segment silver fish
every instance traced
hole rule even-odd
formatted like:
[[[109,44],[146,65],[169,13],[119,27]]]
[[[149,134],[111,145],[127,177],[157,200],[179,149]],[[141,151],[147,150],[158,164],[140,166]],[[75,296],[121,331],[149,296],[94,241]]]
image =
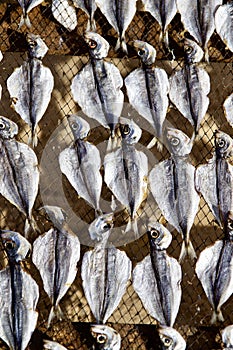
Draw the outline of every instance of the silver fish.
[[[215,131],[215,151],[212,158],[208,162],[207,164],[199,165],[196,170],[195,181],[197,191],[201,193],[219,224],[220,225],[225,226],[227,220],[228,212],[233,210],[233,167],[227,159],[233,154],[233,139],[227,134],[221,131]]]
[[[176,14],[177,11],[176,2],[175,0],[158,0],[160,1],[152,0],[142,0],[145,10],[146,11],[150,12],[150,13],[156,20],[159,24],[161,28],[161,31],[160,40],[163,39],[167,47],[169,46],[168,39],[168,26]]]
[[[2,87],[0,84],[0,99],[1,101],[2,93]],[[0,51],[0,63],[2,61],[3,57],[1,50]]]
[[[95,349],[102,350],[120,350],[121,344],[121,339],[120,334],[119,334],[112,328],[105,325],[95,325],[91,327],[91,331],[93,336],[96,340]]]
[[[231,126],[232,128],[233,126],[233,93],[231,93],[225,100],[223,104],[223,106],[225,114],[227,120]]]
[[[85,253],[82,261],[81,274],[84,292],[89,305],[97,323],[105,323],[115,310],[120,302],[125,291],[131,275],[131,262],[125,253],[111,245],[107,247],[107,243],[113,223],[113,214],[105,214],[105,215],[98,217],[89,227],[90,236],[96,240],[96,243],[94,249]]]
[[[233,38],[232,34],[233,26],[233,2],[229,2],[225,4],[218,7],[215,13],[215,21],[216,31],[222,40],[225,44],[227,49],[229,49],[232,53],[233,51]]]
[[[56,342],[47,340],[44,340],[44,349],[55,350],[67,350],[67,348],[65,348],[65,347],[61,345]]]
[[[77,115],[72,115],[67,118],[74,137],[74,143],[70,146],[62,151],[59,156],[59,162],[61,171],[65,175],[80,197],[84,198],[97,212],[101,212],[100,206],[99,204],[102,186],[102,178],[100,172],[101,160],[98,148],[84,139],[90,130],[89,124],[83,119]]]
[[[110,129],[113,137],[115,126],[118,122],[123,106],[124,98],[121,88],[123,85],[123,80],[117,67],[113,64],[109,62],[105,62],[103,59],[108,55],[109,45],[107,41],[97,33],[87,32],[85,35],[85,39],[88,44],[91,59],[76,76],[72,79],[71,90],[74,101],[77,102],[87,116],[96,120],[105,127]]]
[[[137,212],[147,195],[147,186],[148,164],[147,156],[143,152],[136,150],[135,145],[140,139],[142,131],[134,121],[125,118],[121,118],[121,125],[122,145],[115,150],[106,154],[104,161],[104,180],[105,182],[119,202],[123,204],[127,208],[130,217],[126,229],[126,233],[132,227],[136,235],[138,234],[137,221],[138,216]]]
[[[221,309],[221,306],[229,299],[233,292],[233,214],[229,213],[228,219],[225,230],[225,236],[223,240],[218,240],[212,245],[208,247],[201,252],[197,262],[195,270],[198,278],[200,281],[208,299],[213,308],[213,314],[211,319],[211,323],[215,323],[217,321],[224,321]]]
[[[2,241],[9,260],[9,265],[5,269],[0,271],[0,306],[1,310],[0,317],[0,336],[12,350],[25,350],[36,327],[38,315],[37,311],[35,310],[39,297],[39,287],[32,277],[25,271],[21,265],[21,261],[25,259],[31,248],[30,243],[23,237],[19,233],[10,231],[0,231],[0,238]]]
[[[194,128],[197,135],[201,123],[207,111],[209,104],[209,99],[207,96],[210,91],[210,79],[208,74],[204,68],[197,66],[203,55],[203,51],[193,40],[185,39],[184,49],[186,58],[184,67],[180,70],[173,73],[169,79],[170,87],[169,96],[172,102],[183,115],[191,124]]]
[[[14,109],[31,128],[31,137],[28,142],[32,143],[33,147],[37,145],[37,133],[36,131],[38,123],[43,116],[49,104],[54,84],[54,78],[49,68],[43,66],[42,59],[48,50],[48,48],[40,36],[32,34],[27,34],[28,48],[28,58],[20,67],[16,68],[7,80],[7,88],[12,99]]]
[[[192,148],[193,140],[188,138],[188,136],[178,129],[167,128],[167,145],[172,157],[155,165],[151,171],[149,176],[149,180],[151,191],[164,217],[177,231],[181,233],[183,240],[179,261],[182,261],[187,253],[193,260],[196,256],[194,249],[190,240],[190,231],[194,221],[198,208],[200,198],[195,189],[194,180],[195,168],[188,159],[188,156]]]
[[[28,14],[33,8],[37,6],[43,2],[43,0],[18,0],[19,3],[23,11],[19,25],[19,30],[24,24],[29,28],[31,28],[31,23],[29,19]]]
[[[172,235],[164,226],[157,222],[149,222],[148,228],[148,232],[150,247],[150,255],[146,256],[141,262],[136,265],[133,272],[133,286],[136,292],[139,296],[145,308],[152,317],[162,324],[173,327],[179,308],[181,300],[181,288],[180,284],[182,276],[181,267],[177,260],[169,256],[166,252],[167,247],[170,245],[172,239]]]
[[[103,14],[106,18],[110,25],[114,28],[118,35],[118,39],[115,47],[115,51],[117,51],[121,48],[127,54],[127,47],[125,37],[125,33],[128,27],[132,21],[136,12],[136,4],[137,0],[118,0],[114,1],[108,0],[96,0],[96,4],[100,9]]]
[[[158,145],[161,145],[163,138],[163,125],[167,112],[169,102],[168,104],[169,81],[165,70],[156,67],[155,69],[152,65],[155,61],[156,55],[156,51],[152,46],[145,42],[136,40],[134,42],[134,46],[138,51],[138,55],[142,62],[142,67],[134,70],[125,78],[125,83],[130,104],[135,108],[137,112],[145,118],[152,126],[154,128],[155,134],[159,141]]]
[[[75,7],[80,8],[85,12],[88,17],[88,22],[87,26],[86,31],[96,31],[96,24],[94,19],[94,15],[97,8],[97,6],[95,0],[73,0]]]
[[[205,57],[208,62],[208,51],[207,44],[215,29],[214,14],[217,8],[217,6],[222,4],[222,0],[185,0],[187,1],[180,0],[176,0],[178,12],[179,12],[181,16],[181,20],[183,24],[185,29],[191,34],[198,43],[205,51]]]
[[[52,0],[51,10],[54,17],[57,21],[69,31],[73,31],[77,26],[78,22],[77,21],[77,17],[75,8],[71,0]]]
[[[224,346],[223,350],[228,350],[233,348],[233,325],[230,325],[221,330],[222,343],[223,341]]]
[[[10,202],[17,207],[18,210],[26,216],[25,229],[25,234],[28,234],[30,227],[34,230],[38,228],[32,215],[32,209],[38,192],[39,176],[38,163],[37,158],[33,150],[26,144],[17,141],[13,138],[18,132],[18,127],[14,122],[5,117],[0,116],[0,142],[1,146],[0,167],[0,193]]]
[[[185,350],[186,348],[186,343],[184,339],[180,334],[180,333],[173,328],[171,327],[159,326],[158,332],[161,342],[161,349],[164,350]]]
[[[63,213],[59,208],[46,206],[45,208],[48,215],[57,216],[54,225],[59,227],[54,227],[37,238],[33,244],[33,249],[32,260],[39,271],[43,282],[44,288],[51,301],[52,305],[48,320],[48,328],[52,320],[56,315],[61,319],[63,314],[60,308],[59,303],[75,279],[77,271],[77,263],[80,257],[80,243],[78,238],[69,228],[64,219]]]

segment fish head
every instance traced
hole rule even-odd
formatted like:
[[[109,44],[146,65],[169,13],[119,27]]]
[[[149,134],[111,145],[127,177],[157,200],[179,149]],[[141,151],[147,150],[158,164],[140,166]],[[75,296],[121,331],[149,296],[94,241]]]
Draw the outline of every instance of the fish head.
[[[84,36],[84,38],[88,46],[90,55],[94,58],[96,59],[100,59],[105,58],[108,54],[109,48],[110,46],[108,42],[100,35],[94,32],[86,32]]]
[[[57,206],[52,206],[46,205],[42,207],[39,209],[45,211],[45,212],[48,216],[50,220],[51,220],[55,227],[59,227],[63,225],[67,218],[67,213],[61,208]]]
[[[110,234],[110,230],[112,229],[113,225],[113,213],[108,213],[110,214],[105,214],[100,216],[93,221],[90,225],[88,230],[91,238],[92,240],[100,242],[101,241],[108,239],[108,238]]]
[[[233,325],[228,325],[230,326],[225,327],[221,332],[222,341],[224,345],[224,350],[225,348],[227,349],[231,349],[233,346]]]
[[[26,238],[25,238],[17,232],[6,230],[1,230],[0,232],[0,236],[2,240],[4,248],[10,261],[15,262],[19,262],[23,260],[27,257],[31,250],[31,245],[27,240]]]
[[[200,62],[204,54],[204,52],[200,46],[194,41],[187,38],[185,38],[184,43],[185,60],[190,64],[192,63],[196,63]]]
[[[39,35],[35,35],[31,33],[28,33],[26,37],[27,43],[28,43],[28,47],[29,57],[32,58],[42,59],[44,57],[48,50],[48,48],[44,41],[43,41]]]
[[[149,240],[151,247],[157,250],[163,250],[167,249],[170,244],[172,240],[172,236],[170,232],[168,231],[166,227],[159,223],[160,222],[149,222],[148,225],[148,229],[147,233],[148,233]]]
[[[180,334],[180,333],[175,330],[174,328],[165,326],[160,326],[158,330],[158,333],[161,341],[162,349],[163,350],[184,350],[186,347],[186,343],[184,339]]]
[[[184,133],[181,130],[172,128],[167,128],[166,133],[166,135],[167,145],[170,153],[175,156],[184,156],[188,155],[191,151],[193,144],[192,139],[191,139]]]
[[[138,142],[141,137],[142,131],[140,127],[131,119],[129,119],[121,117],[120,120],[120,131],[122,139],[128,144],[134,144]]]
[[[119,350],[121,345],[121,339],[120,334],[117,333],[113,328],[103,325],[96,325],[91,327],[91,331],[96,343],[95,349],[104,350]]]
[[[17,124],[12,121],[6,117],[0,116],[0,138],[7,139],[13,138],[14,136],[18,134],[18,128]]]
[[[156,56],[156,49],[151,45],[146,42],[138,40],[136,40],[133,42],[133,46],[137,49],[137,54],[141,60],[145,65],[151,65],[155,62]]]
[[[228,158],[232,156],[233,152],[233,140],[230,135],[227,134],[219,130],[216,130],[214,135],[215,139],[215,148],[217,156],[217,157],[222,158]]]
[[[88,122],[82,118],[75,114],[74,114],[67,117],[69,125],[73,134],[75,140],[79,139],[83,140],[82,139],[86,138],[90,130],[90,126]]]

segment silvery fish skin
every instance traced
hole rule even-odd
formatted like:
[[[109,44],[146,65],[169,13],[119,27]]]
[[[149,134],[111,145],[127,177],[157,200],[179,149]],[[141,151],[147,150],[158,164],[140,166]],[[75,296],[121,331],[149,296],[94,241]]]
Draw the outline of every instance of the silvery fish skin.
[[[213,308],[213,314],[211,319],[211,323],[215,323],[218,321],[224,321],[221,309],[221,306],[231,297],[233,290],[233,214],[229,212],[228,221],[225,230],[225,236],[223,240],[218,240],[212,245],[208,247],[201,252],[197,262],[195,270],[198,278],[200,281],[208,299]]]
[[[178,312],[181,300],[181,288],[180,284],[182,276],[181,267],[177,260],[171,257],[166,253],[166,249],[169,245],[172,239],[171,233],[162,225],[157,222],[150,222],[148,226],[148,234],[150,246],[150,254],[139,263],[136,266],[133,272],[133,286],[142,301],[143,305],[150,315],[156,319],[161,325],[173,326]]]
[[[223,341],[224,345],[224,346],[223,350],[227,350],[232,349],[233,345],[233,325],[230,325],[221,330],[222,343]]]
[[[113,214],[106,214],[96,219],[90,226],[89,231],[92,238],[96,238],[96,243],[94,249],[85,253],[83,258],[81,270],[82,283],[85,295],[86,298],[97,323],[105,323],[118,306],[124,294],[131,275],[131,262],[125,253],[111,245],[107,247],[107,243],[113,223]],[[123,265],[125,269],[121,269]]]
[[[51,10],[54,17],[57,21],[69,31],[73,31],[77,26],[78,22],[77,21],[77,17],[75,8],[71,0],[52,0]]]
[[[80,8],[85,12],[88,17],[88,22],[87,26],[86,31],[94,31],[96,30],[96,26],[94,18],[95,10],[96,12],[97,6],[95,0],[73,0],[75,7]]]
[[[112,328],[108,326],[104,325],[95,325],[91,327],[91,331],[93,336],[96,340],[96,343],[94,349],[97,350],[120,350],[121,344],[121,339],[120,334],[119,334]]]
[[[225,114],[227,120],[231,126],[232,128],[233,126],[233,93],[231,93],[225,100],[223,104],[223,106]]]
[[[188,156],[192,148],[193,140],[188,138],[188,136],[178,129],[167,128],[166,136],[167,140],[167,145],[172,157],[155,165],[151,171],[149,177],[149,182],[152,194],[166,220],[179,232],[181,233],[183,240],[179,261],[182,261],[187,253],[193,260],[196,256],[194,249],[190,240],[190,231],[194,221],[198,208],[200,198],[195,188],[195,168],[188,159]]]
[[[215,23],[216,31],[222,40],[225,44],[227,49],[229,49],[232,53],[233,51],[233,38],[232,34],[233,26],[233,3],[231,2],[230,2],[225,4],[218,7],[215,13]]]
[[[67,348],[65,348],[65,347],[61,345],[56,342],[47,340],[44,340],[44,349],[55,350],[67,350]]]
[[[180,334],[180,333],[173,328],[172,327],[168,327],[162,326],[160,324],[158,331],[159,336],[161,341],[161,349],[164,350],[185,350],[186,348],[186,343],[184,339]]]
[[[70,146],[62,151],[59,156],[59,162],[61,171],[65,175],[80,197],[84,198],[97,212],[101,212],[100,206],[99,204],[102,186],[102,178],[100,172],[101,160],[98,148],[84,139],[90,130],[89,124],[82,118],[76,115],[72,115],[67,118],[74,137],[74,143]]]
[[[155,61],[156,55],[156,51],[152,46],[145,42],[136,40],[134,42],[134,46],[138,51],[138,55],[142,62],[142,67],[134,70],[124,79],[130,104],[135,108],[137,112],[145,118],[153,127],[156,136],[161,143],[163,140],[163,124],[167,113],[168,103],[169,81],[166,73],[163,69],[151,67]]]
[[[39,176],[38,163],[37,158],[33,150],[26,144],[17,141],[13,138],[18,132],[18,127],[14,122],[5,117],[0,116],[0,142],[1,146],[0,167],[0,193],[20,211],[26,216],[25,233],[27,235],[30,227],[36,230],[36,225],[32,215],[32,209],[38,192]]]
[[[177,9],[181,16],[181,20],[185,28],[194,38],[202,47],[205,51],[206,60],[208,60],[208,51],[207,44],[215,29],[214,14],[217,8],[217,6],[222,4],[222,0],[189,0],[185,1],[181,0],[177,0]]]
[[[97,33],[87,32],[85,35],[85,39],[89,47],[89,51],[91,58],[90,60],[72,80],[71,89],[74,101],[78,103],[82,110],[87,116],[96,120],[105,127],[110,129],[113,137],[114,135],[114,130],[115,126],[118,122],[123,106],[124,96],[121,90],[123,82],[120,72],[116,66],[110,62],[106,62],[102,59],[108,55],[109,45],[107,41]]]
[[[2,87],[0,84],[0,99],[1,101],[2,93]],[[2,61],[3,57],[1,50],[0,51],[0,63]]]
[[[96,3],[112,27],[117,31],[118,37],[117,43],[115,47],[115,51],[117,51],[121,48],[127,54],[127,47],[125,39],[125,33],[133,18],[136,12],[136,4],[137,0],[118,0],[114,1],[108,0],[96,0]]]
[[[219,224],[220,225],[225,226],[227,220],[228,212],[233,210],[233,197],[232,193],[233,189],[233,167],[227,159],[233,154],[233,139],[227,134],[221,131],[215,131],[215,151],[212,158],[208,162],[207,164],[199,165],[196,170],[195,181],[197,191],[201,193]]]
[[[151,14],[156,20],[159,24],[161,28],[162,33],[161,31],[160,39],[163,39],[166,45],[168,46],[168,26],[176,14],[177,11],[176,2],[175,0],[161,0],[157,1],[153,0],[142,0],[145,10],[146,11],[150,12]]]
[[[29,29],[31,26],[30,20],[29,19],[28,14],[33,8],[37,6],[43,2],[43,0],[18,0],[19,3],[23,11],[23,14],[22,14],[19,26],[19,29],[25,24]]]
[[[121,127],[120,127],[122,138],[122,145],[115,150],[106,154],[104,161],[104,180],[105,182],[119,202],[123,204],[128,210],[130,217],[126,228],[126,232],[132,227],[136,235],[138,234],[137,225],[137,212],[147,195],[147,186],[148,164],[147,156],[143,152],[139,151],[135,148],[135,144],[139,141],[142,131],[134,121],[125,118],[121,118]]]
[[[48,320],[48,328],[52,320],[57,315],[60,319],[63,315],[60,308],[59,303],[75,279],[77,272],[77,263],[80,257],[80,243],[78,237],[71,231],[65,222],[61,211],[61,217],[56,228],[55,226],[48,231],[38,237],[33,244],[33,248],[32,261],[39,270],[43,283],[44,288],[51,301],[52,305]],[[51,212],[53,216],[54,207],[46,206],[46,210],[48,214]]]
[[[21,261],[25,259],[31,247],[30,243],[23,237],[19,233],[10,231],[1,231],[0,235],[9,260],[9,265],[5,269],[0,271],[0,305],[1,309],[0,318],[0,336],[12,350],[25,350],[36,327],[38,315],[37,311],[35,310],[39,297],[39,288],[37,284],[27,272],[22,269]]]
[[[38,123],[45,113],[51,98],[51,94],[54,86],[54,79],[50,69],[44,66],[41,61],[48,49],[46,45],[38,35],[29,34],[27,37],[28,45],[28,58],[20,67],[16,68],[7,80],[7,88],[12,99],[14,109],[29,126],[31,130],[31,137],[29,140],[33,147],[37,145],[37,133],[36,131]]]
[[[210,78],[208,74],[203,68],[198,66],[198,65],[203,55],[203,50],[193,41],[185,38],[184,49],[185,47],[186,61],[184,67],[180,70],[173,73],[169,79],[170,87],[169,96],[172,102],[182,114],[191,124],[194,128],[197,135],[201,123],[207,111],[209,104],[209,99],[207,96],[210,91]]]

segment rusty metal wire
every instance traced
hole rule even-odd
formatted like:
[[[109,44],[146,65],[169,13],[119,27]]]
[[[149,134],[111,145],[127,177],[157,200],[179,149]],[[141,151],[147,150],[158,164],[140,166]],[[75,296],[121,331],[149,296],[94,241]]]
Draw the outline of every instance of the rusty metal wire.
[[[56,155],[71,139],[66,127],[65,116],[76,112],[80,109],[73,101],[70,89],[71,80],[88,60],[87,48],[82,37],[86,29],[87,17],[80,9],[76,9],[78,25],[71,33],[55,20],[51,11],[51,1],[47,0],[32,10],[29,15],[32,26],[30,32],[40,35],[49,47],[49,51],[43,61],[44,65],[49,67],[54,75],[55,85],[50,104],[43,118],[39,124],[39,143],[35,150],[40,164],[42,157],[47,157],[48,163],[53,163],[57,177],[60,173]],[[149,13],[143,11],[139,3],[137,12],[127,31],[126,36],[129,51],[127,56],[120,52],[114,52],[117,35],[98,8],[95,15],[97,26],[97,32],[105,37],[111,45],[108,58],[119,68],[123,78],[139,65],[139,61],[131,45],[131,41],[137,39],[147,41],[157,49],[157,65],[165,69],[168,75],[182,66],[183,54],[183,27],[178,13],[169,26],[169,42],[176,59],[172,63],[170,53],[159,40],[160,29],[157,23]],[[41,297],[38,305],[39,317],[38,325],[28,349],[42,349],[42,339],[52,339],[61,343],[69,349],[89,349],[91,345],[90,323],[95,322],[83,293],[80,272],[81,263],[84,252],[92,248],[82,245],[82,252],[76,279],[61,303],[66,318],[61,323],[56,319],[49,330],[45,329],[50,306],[50,302],[43,289],[38,271],[29,263],[28,267],[40,286]],[[211,308],[200,284],[196,277],[193,264],[187,259],[182,266],[183,275],[182,284],[182,300],[175,327],[187,339],[187,349],[221,349],[220,330],[233,322],[232,311],[233,304],[231,299],[223,306],[224,324],[216,327],[210,326]],[[233,136],[232,130],[225,118],[222,105],[225,99],[233,90],[232,54],[215,32],[209,43],[210,64],[203,63],[211,78],[210,105],[191,154],[191,160],[195,166],[205,162],[211,155],[213,148],[213,132],[219,128]],[[21,65],[26,56],[26,47],[25,34],[29,31],[25,26],[18,28],[22,11],[16,0],[2,0],[0,4],[0,45],[4,58],[0,65],[0,80],[3,90],[0,106],[0,114],[8,117],[17,123],[20,131],[18,137],[18,141],[27,142],[29,134],[29,129],[16,112],[10,107],[11,103],[5,82],[15,68]],[[130,284],[124,297],[117,310],[109,319],[109,324],[122,335],[122,349],[158,349],[154,336],[156,321],[149,316]],[[191,233],[193,244],[198,255],[203,249],[223,236],[221,229],[214,223],[214,218],[202,197],[199,208]],[[81,225],[81,219],[87,224],[93,221],[95,214],[75,192],[64,177],[62,181],[67,200],[80,219],[80,222],[76,222],[78,235],[87,234],[86,227]],[[0,196],[0,228],[15,230],[23,234],[24,218],[10,203]],[[149,253],[148,237],[144,235],[139,239],[119,248],[126,251],[134,266]],[[167,117],[170,123],[190,135],[192,131],[191,124],[171,105]],[[92,131],[88,139],[98,146],[107,141],[108,135],[103,127],[97,126],[91,121]],[[61,146],[56,152],[44,153],[45,147],[51,141],[51,137],[61,123],[63,132],[59,134]],[[38,208],[44,204],[39,192],[33,212],[43,233],[49,228],[48,222],[39,214]],[[142,218],[146,218],[156,212],[156,216],[162,218],[150,194],[146,206],[142,210]],[[181,238],[174,230],[172,243],[168,250],[169,254],[178,258],[181,245]],[[139,121],[143,131],[140,146],[144,147],[151,139],[147,126],[143,127],[144,120],[135,113],[134,118]],[[47,179],[48,188],[56,185],[56,179],[51,179],[45,166],[41,171],[41,176]],[[157,162],[169,156],[165,148],[161,154],[153,147],[152,152]],[[101,195],[107,202],[111,200],[108,190],[104,187]],[[1,349],[6,349],[3,343],[0,343]],[[129,101],[125,93],[125,102]]]

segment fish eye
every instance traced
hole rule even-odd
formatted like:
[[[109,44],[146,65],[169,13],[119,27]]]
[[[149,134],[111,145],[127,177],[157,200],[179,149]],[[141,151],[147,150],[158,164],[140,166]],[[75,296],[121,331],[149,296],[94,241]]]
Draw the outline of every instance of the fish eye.
[[[106,230],[110,229],[111,227],[112,226],[108,223],[106,223],[103,225],[103,229]]]
[[[77,130],[78,126],[77,123],[72,123],[71,127],[72,127],[73,130]]]
[[[184,49],[187,54],[190,54],[193,50],[194,49],[190,46],[185,46]]]
[[[165,347],[169,347],[172,343],[172,339],[167,337],[165,337],[163,338],[163,342],[165,346]]]
[[[122,130],[124,135],[128,135],[130,132],[130,128],[128,124],[124,125],[124,126]]]
[[[0,121],[0,130],[6,129],[4,128],[6,127],[5,123],[4,123]]]
[[[13,250],[15,247],[15,243],[12,241],[8,241],[4,242],[5,249],[9,250]]]
[[[159,236],[159,232],[157,230],[153,229],[152,229],[150,233],[152,238],[155,239],[157,239]]]
[[[180,142],[180,140],[178,138],[174,137],[173,136],[170,140],[170,142],[173,146],[177,146]]]
[[[141,56],[143,56],[145,52],[145,50],[141,49],[138,50],[138,55]]]
[[[88,44],[91,49],[95,49],[97,46],[97,42],[93,40],[90,39],[88,42]]]
[[[99,334],[97,337],[97,342],[101,344],[105,343],[107,339],[107,336],[103,334]]]
[[[223,139],[219,139],[217,142],[218,147],[223,148],[225,145],[225,140]]]

